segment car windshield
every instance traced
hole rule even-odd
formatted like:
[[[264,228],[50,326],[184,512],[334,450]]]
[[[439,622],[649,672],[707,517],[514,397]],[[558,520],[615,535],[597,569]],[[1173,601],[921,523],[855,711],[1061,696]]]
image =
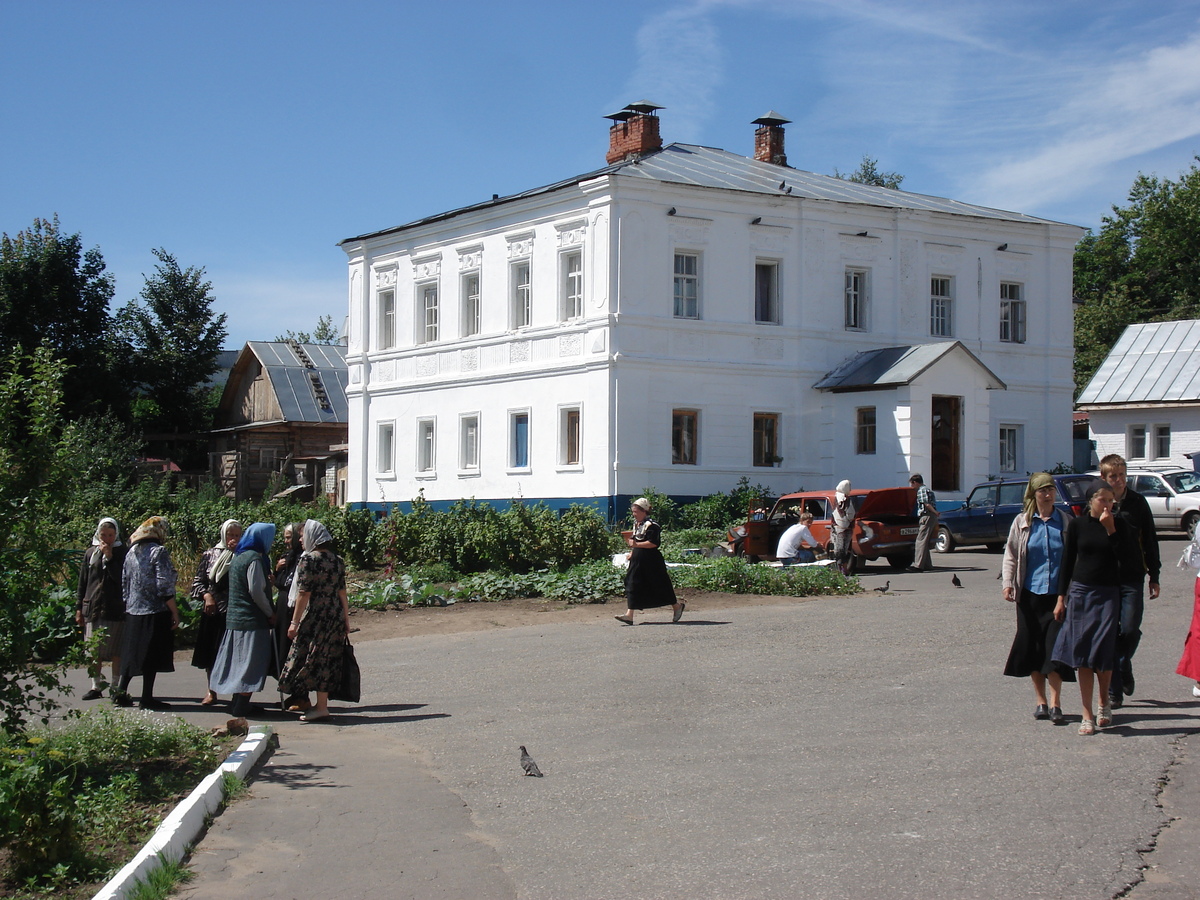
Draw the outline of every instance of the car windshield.
[[[1194,472],[1180,472],[1176,473],[1164,474],[1163,477],[1177,493],[1181,493],[1194,492],[1200,490],[1200,475]]]
[[[1084,501],[1088,484],[1094,479],[1090,477],[1081,477],[1083,478],[1065,479],[1059,479],[1058,482],[1068,498],[1073,503],[1081,503]]]

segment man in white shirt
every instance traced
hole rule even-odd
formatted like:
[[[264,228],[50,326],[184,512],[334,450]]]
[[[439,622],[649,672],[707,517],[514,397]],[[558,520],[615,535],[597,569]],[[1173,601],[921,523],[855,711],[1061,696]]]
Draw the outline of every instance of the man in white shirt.
[[[816,561],[814,551],[819,545],[808,527],[812,522],[814,518],[812,514],[806,511],[801,514],[799,522],[786,530],[781,537],[778,546],[776,556],[784,566]]]

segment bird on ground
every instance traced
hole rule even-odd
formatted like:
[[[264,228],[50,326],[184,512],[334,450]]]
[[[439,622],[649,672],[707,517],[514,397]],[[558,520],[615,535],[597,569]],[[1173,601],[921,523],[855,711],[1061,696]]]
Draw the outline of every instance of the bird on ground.
[[[890,579],[883,584],[885,585],[874,588],[875,592],[886,593],[890,588]]]
[[[521,744],[520,749],[520,762],[526,776],[543,777],[543,774],[532,757],[528,753],[525,746]]]
[[[952,584],[957,588],[962,588],[963,586],[960,580],[956,574],[952,574]]]

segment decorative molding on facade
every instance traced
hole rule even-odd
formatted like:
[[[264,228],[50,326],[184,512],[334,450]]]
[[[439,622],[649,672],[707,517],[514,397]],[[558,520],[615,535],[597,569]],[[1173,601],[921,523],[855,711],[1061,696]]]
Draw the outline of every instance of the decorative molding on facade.
[[[395,360],[383,360],[371,364],[370,371],[370,375],[372,383],[388,383],[396,381],[396,364]]]
[[[532,256],[534,237],[534,232],[525,232],[520,234],[506,235],[505,237],[508,247],[508,258],[511,260]]]
[[[524,363],[529,362],[531,355],[531,341],[512,341],[509,345],[509,363]]]
[[[562,248],[569,247],[583,244],[586,236],[587,224],[586,220],[577,220],[572,222],[556,225],[557,247]]]
[[[604,330],[596,330],[591,333],[590,349],[592,354],[601,354],[606,351],[607,341],[607,332]]]
[[[482,267],[483,245],[475,245],[473,246],[459,249],[458,254],[459,262],[458,267],[460,272],[464,272]]]
[[[415,358],[415,369],[417,377],[429,377],[436,376],[439,372],[438,356],[434,354],[423,356]]]
[[[559,356],[563,357],[578,356],[582,354],[583,350],[583,335],[578,333],[562,335],[559,338]]]
[[[362,383],[362,374],[363,366],[356,364],[348,365],[348,375],[349,383],[353,385],[358,385]]]
[[[466,348],[460,351],[460,361],[459,359],[460,370],[464,372],[474,372],[479,370],[479,351],[476,346],[475,348]]]
[[[412,260],[413,274],[414,280],[423,280],[436,278],[440,276],[441,264],[441,253]]]
[[[377,288],[384,288],[393,287],[397,284],[398,276],[398,263],[392,263],[385,266],[380,267],[374,270],[374,275],[375,283]]]
[[[689,217],[673,217],[669,227],[669,234],[672,241],[678,245],[689,245],[696,246],[706,244],[709,239],[711,220]]]

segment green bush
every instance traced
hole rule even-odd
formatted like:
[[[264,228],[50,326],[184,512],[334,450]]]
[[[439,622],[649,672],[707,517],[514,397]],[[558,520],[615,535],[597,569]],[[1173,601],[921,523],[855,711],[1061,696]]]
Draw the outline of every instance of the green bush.
[[[613,566],[609,559],[575,566],[562,573],[548,573],[543,577],[542,594],[547,598],[566,601],[570,603],[597,603],[624,594],[624,570]]]
[[[809,566],[777,567],[748,562],[741,557],[708,560],[695,566],[672,568],[671,575],[675,587],[686,587],[706,591],[751,594],[802,596],[858,593],[861,589],[857,578],[843,576],[834,566]]]

